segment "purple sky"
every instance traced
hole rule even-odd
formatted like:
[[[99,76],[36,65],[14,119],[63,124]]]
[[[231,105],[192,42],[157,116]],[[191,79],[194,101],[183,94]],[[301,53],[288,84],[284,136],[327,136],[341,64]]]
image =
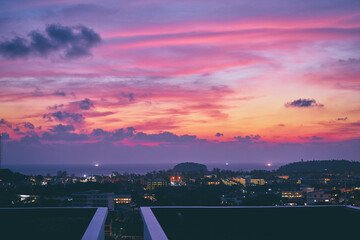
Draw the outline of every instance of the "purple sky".
[[[274,163],[318,159],[344,159],[360,161],[360,0],[278,0],[268,1],[232,0],[220,1],[216,0],[171,1],[160,0],[118,1],[50,1],[34,0],[0,1],[0,131],[3,135],[5,164],[118,163],[176,163],[185,161],[231,163]]]

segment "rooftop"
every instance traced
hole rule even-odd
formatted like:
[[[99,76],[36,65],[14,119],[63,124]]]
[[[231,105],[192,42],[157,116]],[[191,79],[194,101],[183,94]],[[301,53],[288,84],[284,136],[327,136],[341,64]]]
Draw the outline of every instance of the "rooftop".
[[[160,229],[165,233],[161,239],[197,239],[244,239],[259,240],[306,239],[310,240],[315,239],[325,239],[329,240],[336,239],[350,239],[357,234],[357,227],[360,220],[360,209],[358,208],[339,206],[330,206],[306,207],[301,207],[160,207],[142,208],[143,215],[147,228],[150,235],[154,233],[161,237]],[[161,227],[155,225],[145,213],[150,209],[154,216],[152,220],[156,220]]]
[[[94,222],[95,216],[100,214],[96,211],[103,209],[91,208],[11,208],[1,209],[0,207],[0,239],[60,239],[75,240],[84,239],[85,232],[92,231],[89,227],[89,225],[96,229],[100,226]]]

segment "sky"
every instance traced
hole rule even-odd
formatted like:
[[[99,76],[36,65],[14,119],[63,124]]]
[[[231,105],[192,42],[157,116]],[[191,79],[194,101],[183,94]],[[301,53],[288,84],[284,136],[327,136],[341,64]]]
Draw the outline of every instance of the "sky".
[[[0,0],[0,129],[2,133],[4,164],[175,163],[189,161],[204,163],[273,163],[320,159],[345,159],[360,162],[360,0],[257,0],[216,0],[168,1],[162,0],[86,1]]]

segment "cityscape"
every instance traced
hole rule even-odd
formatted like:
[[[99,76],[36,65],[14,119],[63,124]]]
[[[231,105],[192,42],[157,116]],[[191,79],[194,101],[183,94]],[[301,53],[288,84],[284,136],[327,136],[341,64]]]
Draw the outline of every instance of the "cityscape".
[[[179,164],[172,169],[150,172],[144,175],[138,174],[121,174],[114,172],[108,176],[92,175],[78,177],[69,175],[66,171],[59,170],[55,176],[47,175],[28,176],[5,169],[0,169],[0,203],[2,208],[45,207],[105,207],[109,211],[105,226],[105,239],[143,239],[143,225],[140,207],[163,206],[289,206],[345,206],[360,207],[360,163],[343,160],[324,160],[322,161],[302,161],[282,166],[276,170],[255,170],[247,172],[239,171],[223,170],[216,168],[209,171],[205,165],[201,164],[188,162]]]
[[[357,239],[360,211],[360,0],[193,0],[189,1],[147,0],[98,1],[94,0],[0,0],[0,240],[26,239],[83,240],[199,240],[204,239],[239,240],[319,240]]]

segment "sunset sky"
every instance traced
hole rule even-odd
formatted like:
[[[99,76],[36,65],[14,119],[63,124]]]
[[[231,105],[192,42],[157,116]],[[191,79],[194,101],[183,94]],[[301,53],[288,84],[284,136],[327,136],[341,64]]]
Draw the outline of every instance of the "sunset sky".
[[[360,161],[360,0],[257,0],[214,0],[188,1],[142,0],[112,1],[34,0],[0,1],[0,129],[3,134],[4,164],[45,163],[152,163],[194,161],[199,162],[258,162],[271,163],[318,159],[344,159]]]

